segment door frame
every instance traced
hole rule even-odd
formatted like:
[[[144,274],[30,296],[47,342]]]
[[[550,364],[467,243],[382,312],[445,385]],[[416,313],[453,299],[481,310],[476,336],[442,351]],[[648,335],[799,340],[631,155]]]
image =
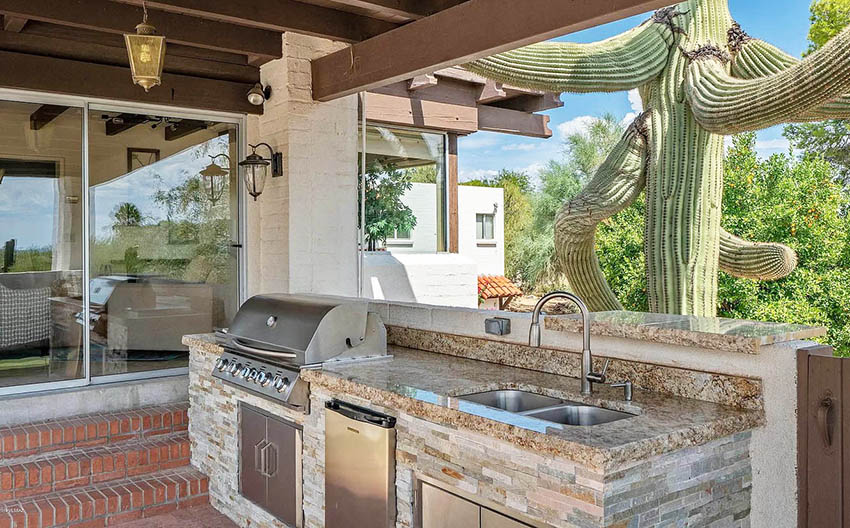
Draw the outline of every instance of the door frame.
[[[247,149],[247,116],[243,114],[200,110],[162,105],[126,102],[93,97],[74,96],[27,90],[0,88],[0,101],[36,104],[54,104],[82,109],[82,142],[81,149],[83,230],[82,234],[83,284],[83,306],[86,313],[90,311],[89,297],[90,283],[90,260],[89,162],[89,111],[100,111],[134,113],[149,113],[161,116],[194,119],[201,119],[237,125],[237,162],[242,159]],[[164,377],[188,374],[188,367],[103,376],[92,378],[90,366],[90,337],[88,331],[83,331],[83,356],[84,376],[78,379],[57,381],[0,388],[0,396],[78,388],[86,386]],[[237,299],[240,306],[247,296],[247,261],[249,252],[247,231],[246,191],[242,185],[238,185],[237,198],[238,203],[237,226],[237,277]],[[237,183],[241,181],[237,175]]]

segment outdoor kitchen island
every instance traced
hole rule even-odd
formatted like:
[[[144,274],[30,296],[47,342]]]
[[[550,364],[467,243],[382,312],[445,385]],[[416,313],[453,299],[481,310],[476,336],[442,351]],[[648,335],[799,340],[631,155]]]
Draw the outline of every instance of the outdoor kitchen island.
[[[600,527],[654,526],[687,519],[691,526],[751,526],[758,485],[771,482],[767,495],[787,492],[768,471],[759,469],[754,479],[754,461],[764,449],[773,450],[773,465],[780,476],[789,462],[782,441],[756,446],[751,440],[766,429],[763,387],[776,381],[710,371],[705,361],[712,343],[709,332],[691,332],[704,341],[671,348],[677,334],[657,330],[634,341],[622,355],[639,354],[642,346],[694,354],[694,370],[687,369],[681,355],[678,368],[620,358],[608,350],[629,343],[594,323],[601,356],[613,356],[611,379],[631,378],[637,388],[632,402],[624,401],[623,390],[596,384],[593,396],[581,396],[578,378],[570,377],[580,355],[557,348],[535,349],[489,336],[472,337],[449,327],[446,334],[427,328],[454,311],[454,325],[469,324],[486,313],[425,307],[387,305],[375,309],[388,324],[389,358],[302,371],[302,379],[310,384],[310,413],[303,414],[210,376],[222,351],[211,336],[187,336],[184,341],[190,348],[190,431],[193,465],[210,476],[211,503],[242,526],[287,526],[239,494],[239,406],[246,404],[298,424],[302,429],[300,466],[303,527],[325,527],[325,402],[337,399],[396,417],[395,480],[396,527],[423,527],[423,488],[451,499],[440,506],[452,512],[451,501],[474,510],[482,526],[553,526]],[[464,400],[457,396],[500,389],[515,389],[627,413],[634,416],[593,426],[562,425]],[[820,330],[779,325],[756,329],[765,335],[748,334],[738,322],[734,339],[715,327],[716,359],[728,362],[733,353],[755,372],[759,354],[769,350],[777,354],[776,377],[793,350]],[[560,331],[547,323],[543,342],[574,349],[556,338]],[[515,333],[521,336],[523,315],[515,314]],[[415,317],[417,310],[428,312],[428,321]]]

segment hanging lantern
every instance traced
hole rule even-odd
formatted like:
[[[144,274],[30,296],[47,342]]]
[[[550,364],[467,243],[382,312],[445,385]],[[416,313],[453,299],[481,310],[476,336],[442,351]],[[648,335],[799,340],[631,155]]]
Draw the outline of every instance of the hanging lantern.
[[[272,173],[273,177],[282,176],[282,154],[274,152],[272,148],[266,143],[261,143],[257,145],[249,145],[252,149],[252,153],[247,156],[239,165],[242,171],[242,175],[246,186],[249,193],[256,202],[258,196],[263,192],[266,178],[268,174],[269,167],[272,166]],[[272,157],[267,159],[256,153],[256,149],[262,145],[269,149]]]
[[[199,173],[202,178],[202,185],[211,203],[214,205],[219,201],[224,191],[229,173],[230,158],[225,154],[220,154],[215,156],[211,156],[211,163]],[[225,169],[215,163],[215,159],[222,156],[228,160],[228,169]]]
[[[142,23],[136,26],[136,34],[128,34],[124,35],[130,63],[133,82],[143,87],[147,93],[151,87],[160,85],[166,46],[165,37],[155,35],[155,27],[147,23],[147,11],[143,0],[142,4],[144,13]]]

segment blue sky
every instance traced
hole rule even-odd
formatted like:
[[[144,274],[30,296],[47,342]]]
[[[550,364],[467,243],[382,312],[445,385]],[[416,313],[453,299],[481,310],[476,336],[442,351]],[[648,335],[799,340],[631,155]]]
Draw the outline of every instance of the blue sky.
[[[620,119],[640,108],[639,98],[624,92],[609,94],[562,94],[563,107],[548,111],[553,137],[548,139],[526,138],[490,132],[478,132],[459,140],[459,169],[461,181],[493,175],[502,168],[526,171],[533,176],[550,159],[562,158],[563,137],[568,133],[578,130],[591,119],[609,111]],[[809,26],[809,0],[729,0],[731,14],[751,36],[769,41],[794,56],[800,56],[807,47],[806,37]],[[648,17],[649,13],[568,35],[555,40],[578,42],[591,42],[613,36],[641,23]],[[782,126],[759,132],[757,146],[761,156],[788,151],[787,141],[782,137]]]

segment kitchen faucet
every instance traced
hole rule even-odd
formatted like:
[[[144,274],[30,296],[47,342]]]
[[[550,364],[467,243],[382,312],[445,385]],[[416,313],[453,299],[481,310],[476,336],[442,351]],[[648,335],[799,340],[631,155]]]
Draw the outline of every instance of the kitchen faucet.
[[[571,301],[580,309],[583,328],[583,341],[581,371],[581,395],[592,395],[592,383],[605,383],[608,364],[610,359],[606,363],[601,373],[593,372],[592,362],[593,358],[590,345],[590,321],[588,308],[579,297],[571,293],[563,291],[554,291],[543,296],[537,303],[532,314],[532,321],[529,334],[529,347],[541,347],[540,314],[544,305],[551,300],[558,298],[563,298]]]

